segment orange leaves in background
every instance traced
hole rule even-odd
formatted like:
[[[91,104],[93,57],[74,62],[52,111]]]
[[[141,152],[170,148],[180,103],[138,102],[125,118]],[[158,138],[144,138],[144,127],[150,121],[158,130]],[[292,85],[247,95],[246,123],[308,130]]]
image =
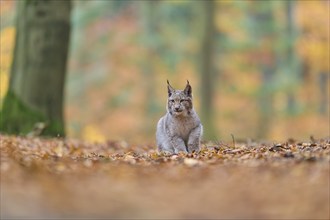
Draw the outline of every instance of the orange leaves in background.
[[[330,71],[329,60],[329,51],[330,47],[329,42],[330,38],[329,33],[329,21],[330,17],[329,12],[329,1],[297,1],[297,22],[301,29],[301,35],[298,40],[297,49],[300,55],[309,62],[313,73],[316,74],[322,71]]]
[[[107,139],[106,138],[102,133],[98,127],[94,125],[87,125],[83,127],[82,136],[83,139],[87,141],[94,142],[103,142]]]
[[[6,93],[8,88],[10,69],[13,57],[14,43],[16,32],[15,28],[13,27],[7,27],[0,31],[0,46],[1,44],[0,51],[0,82],[0,101],[1,103]]]
[[[149,38],[156,42],[165,37],[166,43],[152,51],[150,59],[146,58],[150,52],[142,40],[144,32],[143,15],[140,10],[138,1],[125,1],[118,11],[111,11],[113,1],[77,1],[73,8],[72,51],[68,66],[68,75],[66,83],[66,96],[65,111],[68,136],[93,141],[103,141],[107,139],[116,139],[154,141],[155,126],[160,116],[165,113],[166,97],[166,79],[179,86],[189,79],[193,86],[196,111],[200,110],[201,94],[199,62],[200,42],[198,38],[199,32],[193,29],[202,24],[198,6],[193,5],[195,1],[159,1],[155,3],[158,12],[165,13],[154,17],[161,19],[172,9],[180,14],[180,10],[189,7],[196,11],[190,14],[195,17],[188,22],[198,21],[185,30],[188,34],[179,33],[180,27],[173,28],[171,24],[160,26],[158,20],[155,24],[155,34]],[[264,42],[256,40],[255,45],[243,46],[250,41],[252,37],[248,34],[249,12],[246,5],[253,4],[257,5],[259,1],[224,1],[216,1],[216,15],[214,20],[219,41],[215,47],[214,74],[215,92],[214,96],[215,116],[214,120],[222,139],[230,139],[230,133],[246,138],[255,136],[257,112],[257,99],[262,81],[260,72],[255,66],[262,60],[271,61],[275,58],[260,52],[265,47],[274,47],[272,39]],[[321,136],[328,135],[328,120],[317,112],[320,96],[318,77],[321,71],[329,72],[329,17],[327,1],[295,1],[294,19],[297,23],[297,41],[294,46],[307,68],[303,67],[304,75],[303,83],[295,88],[295,97],[301,106],[301,114],[293,117],[282,116],[287,102],[286,94],[280,91],[275,101],[277,114],[272,116],[274,120],[269,138],[282,139],[291,136],[299,138],[306,138],[312,133]],[[0,59],[1,63],[0,101],[6,95],[15,36],[15,28],[8,21],[15,10],[13,1],[1,1],[1,18],[7,17],[6,26],[1,29]],[[274,16],[283,29],[286,20],[283,1],[274,1]],[[153,115],[148,114],[147,107],[153,97]],[[173,58],[175,54],[183,57],[175,62],[168,61],[164,58]],[[151,72],[145,71],[145,64],[152,64]],[[160,54],[165,50],[171,51],[165,57]],[[291,129],[291,127],[304,128],[300,130]],[[161,22],[167,23],[166,19]]]

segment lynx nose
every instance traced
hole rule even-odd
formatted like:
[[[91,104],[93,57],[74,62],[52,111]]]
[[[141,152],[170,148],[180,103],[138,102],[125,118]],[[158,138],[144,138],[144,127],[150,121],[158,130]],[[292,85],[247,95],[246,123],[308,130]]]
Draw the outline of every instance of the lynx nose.
[[[175,111],[179,111],[180,109],[180,107],[175,107]]]

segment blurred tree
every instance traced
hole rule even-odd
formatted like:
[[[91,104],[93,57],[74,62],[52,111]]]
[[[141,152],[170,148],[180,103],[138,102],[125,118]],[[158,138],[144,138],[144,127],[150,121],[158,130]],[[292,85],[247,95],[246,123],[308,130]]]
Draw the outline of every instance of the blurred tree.
[[[323,115],[329,116],[329,79],[330,74],[324,71],[319,74],[319,81],[320,97],[319,112],[322,116]]]
[[[214,0],[206,0],[202,2],[204,7],[203,7],[205,18],[205,23],[203,32],[201,54],[201,68],[200,72],[201,78],[201,117],[204,127],[204,135],[205,139],[212,139],[217,138],[214,124],[213,103],[213,98],[214,88],[213,79],[214,72],[213,65],[215,41],[215,26],[214,22],[215,12],[216,11],[215,7],[216,5]]]
[[[296,100],[294,95],[295,89],[294,84],[298,81],[298,77],[297,72],[298,74],[297,62],[298,58],[297,57],[297,53],[295,52],[294,43],[296,40],[296,31],[294,18],[295,0],[285,1],[286,21],[286,32],[285,30],[286,35],[285,40],[286,50],[283,56],[285,60],[285,67],[287,70],[287,74],[290,74],[286,77],[290,80],[290,85],[287,92],[287,107],[286,111],[291,115],[295,113],[296,111]]]
[[[140,3],[142,15],[142,22],[144,33],[142,37],[143,44],[146,51],[145,58],[143,61],[143,67],[144,81],[146,88],[146,114],[150,117],[155,117],[157,112],[157,106],[155,94],[155,59],[157,47],[159,43],[155,34],[157,33],[156,29],[157,21],[156,17],[157,11],[156,13],[158,1],[144,1]],[[147,132],[154,131],[154,127],[153,120],[147,120],[146,128]],[[164,83],[164,89],[165,87],[165,81]]]
[[[25,134],[35,129],[42,135],[60,136],[64,136],[63,103],[63,94],[69,41],[71,1],[45,0],[25,0],[17,2],[17,31],[13,62],[11,69],[10,82],[9,89],[5,98],[1,115],[1,130],[8,133],[21,134]]]
[[[274,1],[257,1],[251,3],[252,8],[251,14],[254,18],[254,24],[255,26],[252,33],[252,38],[258,42],[259,42],[259,46],[257,50],[257,55],[259,63],[259,67],[261,72],[261,86],[260,90],[258,103],[259,113],[259,118],[257,132],[257,138],[264,138],[269,135],[270,129],[272,123],[272,119],[274,112],[273,106],[274,92],[274,75],[276,71],[277,61],[277,56],[274,45],[276,41],[276,29],[274,16],[273,11]]]

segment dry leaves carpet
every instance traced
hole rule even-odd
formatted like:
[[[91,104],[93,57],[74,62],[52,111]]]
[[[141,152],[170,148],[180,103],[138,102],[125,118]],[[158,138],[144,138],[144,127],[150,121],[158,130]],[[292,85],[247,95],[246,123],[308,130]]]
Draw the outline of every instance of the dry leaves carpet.
[[[124,142],[109,142],[101,144],[91,144],[76,140],[30,138],[0,135],[1,153],[1,218],[30,218],[34,219],[55,218],[133,218],[148,219],[165,218],[195,218],[199,219],[212,218],[254,218],[329,219],[329,181],[330,139],[312,140],[308,142],[289,140],[284,143],[257,143],[253,142],[239,143],[205,143],[200,153],[172,155],[157,154],[153,146],[129,146]]]

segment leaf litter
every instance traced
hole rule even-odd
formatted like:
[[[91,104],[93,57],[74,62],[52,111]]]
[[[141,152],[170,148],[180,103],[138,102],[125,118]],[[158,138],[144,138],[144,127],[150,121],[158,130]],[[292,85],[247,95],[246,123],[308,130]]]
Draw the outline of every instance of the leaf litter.
[[[130,145],[123,141],[109,141],[105,143],[88,143],[78,140],[0,135],[1,165],[1,217],[8,218],[27,217],[32,218],[53,217],[60,218],[64,217],[147,218],[308,218],[329,218],[329,182],[330,138],[314,139],[309,142],[301,142],[291,139],[283,143],[254,143],[250,141],[239,143],[204,143],[200,152],[171,155],[157,152],[153,145]]]

